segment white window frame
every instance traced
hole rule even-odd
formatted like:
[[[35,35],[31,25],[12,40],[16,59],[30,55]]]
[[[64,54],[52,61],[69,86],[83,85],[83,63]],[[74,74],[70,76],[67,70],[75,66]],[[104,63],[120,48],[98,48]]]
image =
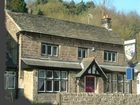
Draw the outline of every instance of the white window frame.
[[[38,83],[38,92],[67,92],[67,85],[68,83],[67,83],[68,81],[67,80],[68,80],[68,72],[67,71],[61,71],[59,70],[59,71],[58,70],[38,70],[38,80],[39,80],[39,78],[43,78],[45,82],[44,84],[44,91],[41,91],[39,90],[39,83]],[[61,81],[66,81],[66,87],[65,87],[66,88],[66,91],[61,91]],[[59,81],[59,91],[56,91],[54,90],[54,81]],[[52,90],[50,91],[47,90],[47,83],[46,83],[47,81],[51,81],[52,82],[52,86],[51,86]],[[39,77],[39,73],[40,71],[44,71],[45,75],[44,77]],[[58,78],[54,78],[54,72],[59,72],[59,77]],[[49,78],[47,77],[47,73],[49,71],[49,72],[52,72],[52,77],[49,77]],[[66,73],[66,77],[65,78],[61,78],[61,74],[64,72]],[[39,81],[38,81],[39,82]]]
[[[48,92],[53,92],[53,72],[52,70],[48,70],[45,72],[47,76],[47,72],[51,72],[52,73],[52,77],[49,77],[49,79],[46,75],[46,82],[49,81],[51,81],[52,83],[52,87],[51,85],[52,90],[51,91],[47,90],[47,82],[45,88],[47,93]]]
[[[78,47],[78,58],[81,58],[79,59],[84,58],[87,56],[87,53],[88,49],[86,48]],[[83,51],[85,51],[85,57],[83,55]],[[79,55],[79,50],[81,54],[81,56],[79,56]]]
[[[120,74],[120,73],[114,73],[112,74],[112,73],[109,73],[107,75],[110,76],[110,80],[109,81],[110,81],[110,84],[109,84],[109,90],[107,92],[111,92],[111,93],[114,93],[114,90],[113,90],[113,82],[115,82],[117,85],[116,85],[117,87],[116,87],[117,91],[116,91],[117,93],[130,93],[131,91],[130,91],[132,87],[131,86],[133,85],[129,81],[127,81],[124,74]],[[118,89],[120,88],[118,87],[118,83],[122,83],[124,85],[122,86],[123,89],[122,89],[122,92],[119,92]],[[118,75],[121,75],[123,77],[121,81],[120,80],[118,80]],[[113,80],[113,75],[116,75],[117,76],[117,79]],[[127,92],[125,90],[128,90]],[[128,86],[126,87],[126,85]],[[127,88],[127,89],[126,89]]]
[[[42,43],[41,46],[41,55],[46,56],[48,56],[57,57],[59,52],[59,46],[54,44]],[[51,54],[49,54],[47,53],[48,49],[48,46],[52,47],[51,48]],[[42,48],[43,44],[45,47],[45,53],[42,53]],[[53,55],[54,51],[54,49],[52,48],[56,47],[56,55]]]
[[[117,62],[117,52],[114,51],[110,51],[104,50],[104,61],[109,62]],[[111,54],[111,60],[109,60],[109,54]],[[115,60],[113,60],[113,54],[115,54]],[[106,60],[105,58],[106,55]],[[106,54],[105,55],[105,53],[106,53]]]
[[[68,91],[68,72],[67,71],[61,71],[60,77],[61,77],[62,72],[65,72],[66,73],[66,78],[61,78],[61,80],[60,81],[66,81],[66,91],[62,91],[62,92],[67,92]],[[61,85],[60,85],[60,90],[61,90]],[[61,83],[60,84],[61,84]]]
[[[16,72],[12,71],[6,71],[5,74],[5,89],[15,89],[16,87]],[[10,83],[9,78],[10,77],[14,77],[13,86],[13,88],[9,87],[9,81]]]
[[[45,92],[46,91],[46,88],[45,88],[46,87],[46,82],[44,82],[46,78],[46,73],[44,74],[44,77],[39,77],[39,73],[41,71],[45,72],[45,70],[40,70],[38,71],[38,82],[39,82],[39,79],[44,79],[43,82],[44,82],[44,91],[41,91],[39,90],[39,86],[38,86],[38,90],[39,92]],[[39,84],[38,85],[39,85]]]

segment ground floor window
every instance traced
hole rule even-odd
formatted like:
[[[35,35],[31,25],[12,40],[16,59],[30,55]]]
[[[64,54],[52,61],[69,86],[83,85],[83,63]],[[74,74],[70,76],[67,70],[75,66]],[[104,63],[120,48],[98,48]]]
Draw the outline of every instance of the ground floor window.
[[[108,79],[109,80],[105,82],[105,92],[114,93],[131,93],[131,89],[132,87],[131,88],[131,84],[132,86],[131,81],[126,80],[126,76],[127,75],[118,73],[110,74],[112,73],[108,74],[107,73]]]
[[[4,75],[5,81],[4,80],[5,85],[5,89],[15,89],[16,87],[16,72],[10,71],[6,71]]]
[[[41,92],[58,92],[67,91],[67,87],[68,75],[67,71],[49,70],[39,70],[38,73],[38,91]]]

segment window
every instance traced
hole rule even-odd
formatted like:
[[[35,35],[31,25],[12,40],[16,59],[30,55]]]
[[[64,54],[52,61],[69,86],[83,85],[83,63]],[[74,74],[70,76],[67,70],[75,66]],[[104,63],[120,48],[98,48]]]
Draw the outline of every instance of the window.
[[[83,48],[78,48],[78,58],[85,58],[87,54],[87,49]]]
[[[116,93],[120,92],[121,93],[130,93],[131,91],[130,92],[131,87],[131,83],[130,82],[126,80],[126,78],[124,74],[107,74],[108,78],[108,82],[105,82],[105,92]]]
[[[99,75],[99,73],[95,64],[91,66],[87,72],[89,74],[94,74]]]
[[[116,62],[117,52],[109,51],[104,51],[104,61],[112,62]]]
[[[66,71],[62,71],[48,70],[39,70],[38,75],[38,91],[41,92],[58,92],[67,91],[67,73]]]
[[[58,45],[48,44],[42,43],[41,48],[41,53],[42,55],[51,56],[58,56]]]
[[[5,73],[5,89],[15,89],[16,83],[16,72],[8,71],[6,72]]]
[[[124,93],[131,93],[132,89],[132,82],[126,79],[124,81]],[[124,75],[124,78],[126,78],[126,75]]]

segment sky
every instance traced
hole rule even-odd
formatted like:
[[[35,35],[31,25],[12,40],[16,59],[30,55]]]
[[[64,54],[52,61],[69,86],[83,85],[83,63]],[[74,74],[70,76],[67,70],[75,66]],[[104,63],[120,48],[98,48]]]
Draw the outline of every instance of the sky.
[[[140,0],[105,0],[106,2],[106,6],[107,4],[109,8],[113,8],[112,7],[116,9],[117,12],[122,12],[123,10],[124,13],[128,13],[132,11],[136,11],[140,16]],[[93,0],[96,4],[101,4],[103,1],[104,0]],[[80,2],[82,0],[73,0],[76,2]],[[91,0],[83,0],[84,2],[91,1],[93,1]],[[69,1],[71,0],[67,0],[65,1]]]

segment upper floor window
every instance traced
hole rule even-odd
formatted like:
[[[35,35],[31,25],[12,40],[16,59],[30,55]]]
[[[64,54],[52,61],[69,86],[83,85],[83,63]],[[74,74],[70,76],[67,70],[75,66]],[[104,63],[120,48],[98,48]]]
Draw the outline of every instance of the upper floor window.
[[[67,72],[65,71],[51,70],[39,70],[38,75],[38,91],[41,92],[58,92],[67,91],[67,78],[68,80]]]
[[[85,48],[78,48],[78,58],[85,58],[87,54],[87,49]]]
[[[58,56],[58,45],[50,44],[49,44],[42,43],[41,48],[41,53],[42,55],[53,56]]]
[[[111,51],[104,51],[104,61],[112,62],[116,62],[117,56],[117,52]]]

